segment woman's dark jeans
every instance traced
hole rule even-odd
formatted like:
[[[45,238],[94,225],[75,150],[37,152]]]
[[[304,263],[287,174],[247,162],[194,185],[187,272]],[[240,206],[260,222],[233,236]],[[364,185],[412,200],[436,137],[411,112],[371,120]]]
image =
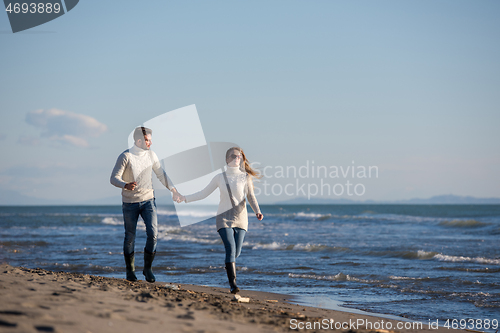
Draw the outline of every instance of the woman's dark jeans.
[[[235,262],[236,257],[239,257],[246,232],[244,229],[238,228],[220,228],[218,232],[224,244],[226,252],[225,263]]]

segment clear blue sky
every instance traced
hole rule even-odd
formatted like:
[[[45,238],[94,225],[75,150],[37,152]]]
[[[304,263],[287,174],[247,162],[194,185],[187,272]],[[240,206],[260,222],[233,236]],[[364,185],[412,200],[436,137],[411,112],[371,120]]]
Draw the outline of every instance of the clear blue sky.
[[[379,167],[379,178],[363,180],[367,192],[356,200],[395,200],[446,194],[500,197],[500,19],[500,1],[149,1],[141,2],[82,0],[72,11],[55,20],[24,32],[12,34],[6,12],[0,14],[0,141],[4,149],[0,165],[0,191],[53,199],[89,200],[118,195],[120,191],[109,184],[109,175],[119,153],[127,148],[127,136],[136,125],[168,111],[196,103],[207,141],[231,141],[243,147],[251,160],[260,162],[262,166],[300,166],[311,160],[317,165],[336,166],[364,165]],[[73,127],[47,128],[42,119],[53,109],[61,110]],[[345,179],[329,181],[345,183]]]

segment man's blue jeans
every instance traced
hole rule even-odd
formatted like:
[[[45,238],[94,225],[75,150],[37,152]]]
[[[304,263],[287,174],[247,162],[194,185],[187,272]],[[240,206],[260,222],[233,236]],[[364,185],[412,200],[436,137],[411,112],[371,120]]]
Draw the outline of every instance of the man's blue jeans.
[[[226,252],[225,263],[235,262],[235,259],[240,255],[244,238],[246,233],[245,229],[237,228],[220,228],[218,232],[224,244]]]
[[[136,233],[136,229],[139,216],[140,215],[144,221],[146,228],[147,239],[145,249],[146,250],[151,253],[155,252],[157,241],[157,216],[155,199],[153,199],[141,202],[133,203],[122,203],[122,208],[124,220],[125,234],[123,250],[125,255],[129,256],[134,253]]]

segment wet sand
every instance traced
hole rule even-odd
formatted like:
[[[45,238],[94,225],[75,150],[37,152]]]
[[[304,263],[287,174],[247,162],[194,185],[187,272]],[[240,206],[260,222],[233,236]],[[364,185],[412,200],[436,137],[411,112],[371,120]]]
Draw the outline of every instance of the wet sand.
[[[444,328],[430,329],[427,322],[409,329],[397,329],[406,322],[373,316],[302,306],[291,303],[289,296],[255,291],[241,291],[240,296],[250,298],[249,304],[234,301],[228,289],[193,285],[169,285],[163,282],[149,283],[143,281],[129,282],[124,279],[108,278],[98,276],[23,268],[2,264],[0,268],[0,332],[118,332],[122,333],[135,332],[195,332],[199,333],[222,332],[355,332],[447,332],[451,333],[460,331]],[[388,329],[388,322],[393,326]]]

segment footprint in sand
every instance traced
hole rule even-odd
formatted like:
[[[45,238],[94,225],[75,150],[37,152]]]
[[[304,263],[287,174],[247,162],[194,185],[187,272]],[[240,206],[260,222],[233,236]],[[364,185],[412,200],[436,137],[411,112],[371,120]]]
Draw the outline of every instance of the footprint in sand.
[[[1,320],[0,321],[0,327],[16,327],[17,325],[17,323],[12,323],[7,321]]]
[[[35,329],[40,332],[56,332],[55,328],[51,326],[35,326]]]
[[[26,313],[18,311],[12,310],[7,310],[5,311],[0,311],[0,315],[15,315],[13,316],[27,315]]]
[[[194,320],[196,318],[193,316],[194,312],[190,311],[189,310],[186,314],[182,315],[178,315],[177,318],[180,319]]]
[[[14,310],[3,310],[5,311],[0,311],[0,315],[13,316],[20,316],[27,315],[26,313]],[[17,327],[17,323],[7,321],[3,320],[0,319],[0,327]]]
[[[148,292],[143,292],[135,297],[136,301],[141,302],[147,302],[155,297]]]

